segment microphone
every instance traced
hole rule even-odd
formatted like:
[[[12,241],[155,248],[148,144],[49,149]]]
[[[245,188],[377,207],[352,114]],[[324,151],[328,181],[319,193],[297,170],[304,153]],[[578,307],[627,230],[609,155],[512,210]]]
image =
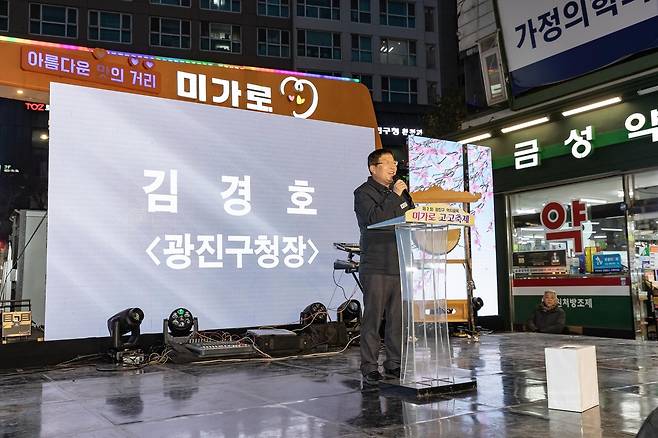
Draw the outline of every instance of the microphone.
[[[396,174],[396,175],[393,176],[393,183],[394,185],[397,181],[402,180],[402,178]],[[406,189],[405,190],[406,192]]]
[[[414,204],[410,194],[406,188],[405,188],[400,196],[404,198],[408,201],[411,208],[414,208],[415,204]],[[397,182],[397,181],[403,179],[396,174],[393,178],[393,183]]]

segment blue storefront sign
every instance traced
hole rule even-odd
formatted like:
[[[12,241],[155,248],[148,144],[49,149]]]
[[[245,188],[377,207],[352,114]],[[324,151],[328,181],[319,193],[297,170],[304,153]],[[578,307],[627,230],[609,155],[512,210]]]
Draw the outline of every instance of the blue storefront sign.
[[[622,260],[620,254],[594,254],[592,257],[592,266],[594,272],[620,272],[622,269]]]

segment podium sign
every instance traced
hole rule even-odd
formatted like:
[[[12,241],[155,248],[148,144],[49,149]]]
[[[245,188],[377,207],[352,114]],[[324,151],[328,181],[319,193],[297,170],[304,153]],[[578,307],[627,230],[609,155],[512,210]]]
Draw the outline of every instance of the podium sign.
[[[473,216],[459,209],[443,204],[429,204],[409,211],[403,216],[373,225],[368,228],[395,227],[401,276],[402,324],[401,373],[399,380],[389,380],[382,382],[420,398],[472,389],[476,387],[476,381],[469,377],[470,372],[453,367],[448,328],[448,317],[457,310],[449,308],[446,293],[447,254],[450,250],[449,237],[456,228],[473,225]]]
[[[462,210],[462,209],[445,204],[436,203],[422,205],[406,212],[404,217],[406,223],[416,223],[452,225],[470,226],[474,226],[474,219],[473,215]]]

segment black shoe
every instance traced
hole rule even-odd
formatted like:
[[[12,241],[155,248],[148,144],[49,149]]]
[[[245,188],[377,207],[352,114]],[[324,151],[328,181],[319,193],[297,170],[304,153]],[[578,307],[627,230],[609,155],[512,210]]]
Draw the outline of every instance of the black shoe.
[[[363,376],[364,381],[366,384],[373,385],[378,385],[379,381],[383,379],[383,376],[379,373],[380,372],[376,370],[368,373]]]
[[[384,371],[385,376],[399,379],[400,377],[400,367],[393,369],[386,369],[385,367],[385,373]]]

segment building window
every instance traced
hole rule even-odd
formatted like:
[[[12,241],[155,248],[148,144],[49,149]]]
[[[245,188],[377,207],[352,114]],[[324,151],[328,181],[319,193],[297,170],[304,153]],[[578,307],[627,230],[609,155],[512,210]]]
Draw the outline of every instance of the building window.
[[[427,81],[427,89],[428,103],[431,104],[436,104],[438,101],[439,96],[438,95],[438,86],[437,82],[431,81]]]
[[[468,112],[471,113],[477,113],[486,110],[488,107],[485,87],[483,81],[479,54],[477,50],[470,49],[460,53],[460,65],[463,65],[463,76],[459,76],[459,86],[464,88],[464,95]]]
[[[380,24],[385,25],[402,27],[415,28],[415,3],[401,0],[380,0]]]
[[[336,20],[340,20],[340,0],[297,0],[297,15],[305,17]]]
[[[290,58],[290,35],[288,30],[259,28],[257,32],[257,39],[258,37],[257,48],[258,56],[263,56],[287,58]]]
[[[289,17],[289,0],[258,0],[258,15],[262,16],[285,17]]]
[[[190,21],[184,20],[165,18],[151,17],[150,22],[150,46],[190,49]]]
[[[428,69],[432,69],[436,68],[436,46],[432,44],[427,44],[425,45],[426,51],[426,66]]]
[[[424,8],[425,18],[425,31],[428,32],[434,32],[435,28],[435,25],[434,20],[435,22],[434,8],[432,7],[426,7]]]
[[[361,62],[372,63],[372,38],[371,36],[352,34],[351,39],[352,53],[351,57],[352,61],[357,62]]]
[[[190,4],[191,0],[150,0],[151,5],[152,4],[157,4],[171,6],[190,7]]]
[[[216,10],[220,11],[229,12],[240,13],[241,9],[241,0],[200,0],[200,9]]]
[[[351,78],[357,79],[364,85],[368,88],[369,91],[372,95],[373,85],[372,87],[373,81],[373,79],[371,75],[362,74],[358,73],[353,73]]]
[[[507,92],[505,86],[502,66],[500,48],[498,44],[497,34],[492,34],[478,41],[478,46],[480,57],[480,61],[485,90],[486,94],[487,104],[492,105],[507,100]]]
[[[241,41],[240,26],[234,25],[209,22],[202,22],[200,36],[200,50],[230,53],[241,53]]]
[[[299,29],[298,30],[297,52],[298,56],[340,60],[341,58],[341,48],[340,33]]]
[[[8,23],[8,0],[0,0],[0,31],[7,31],[9,30]]]
[[[351,21],[354,22],[367,23],[371,23],[371,9],[370,0],[351,0]]]
[[[528,251],[558,251],[560,263],[555,265],[551,263],[544,265],[544,277],[549,277],[553,274],[546,267],[554,268],[556,273],[587,276],[592,274],[593,267],[581,262],[579,255],[585,253],[585,248],[596,248],[599,254],[618,254],[622,257],[621,272],[628,272],[628,245],[624,212],[624,191],[622,178],[618,177],[607,178],[518,193],[509,196],[511,210],[512,232],[511,240],[514,257],[513,271],[516,278],[529,276],[537,279],[542,271],[538,264],[520,263],[518,256]],[[560,204],[566,213],[561,229],[577,229],[581,239],[582,252],[578,252],[573,239],[567,237],[554,240],[548,239],[546,233],[556,231],[545,227],[542,222],[542,211],[548,201]],[[585,207],[587,220],[575,226],[571,213],[573,200],[581,200]]]
[[[132,19],[131,15],[111,12],[89,10],[89,40],[122,43],[130,44],[132,42],[131,33],[131,23]]]
[[[410,78],[388,77],[382,77],[382,100],[386,102],[417,104],[417,80]]]
[[[416,66],[416,41],[401,40],[397,40],[389,38],[381,38],[380,55],[380,62],[386,64],[404,65],[411,66]]]
[[[44,5],[31,3],[30,6],[30,33],[34,34],[65,37],[68,38],[77,38],[78,9],[60,6]]]

